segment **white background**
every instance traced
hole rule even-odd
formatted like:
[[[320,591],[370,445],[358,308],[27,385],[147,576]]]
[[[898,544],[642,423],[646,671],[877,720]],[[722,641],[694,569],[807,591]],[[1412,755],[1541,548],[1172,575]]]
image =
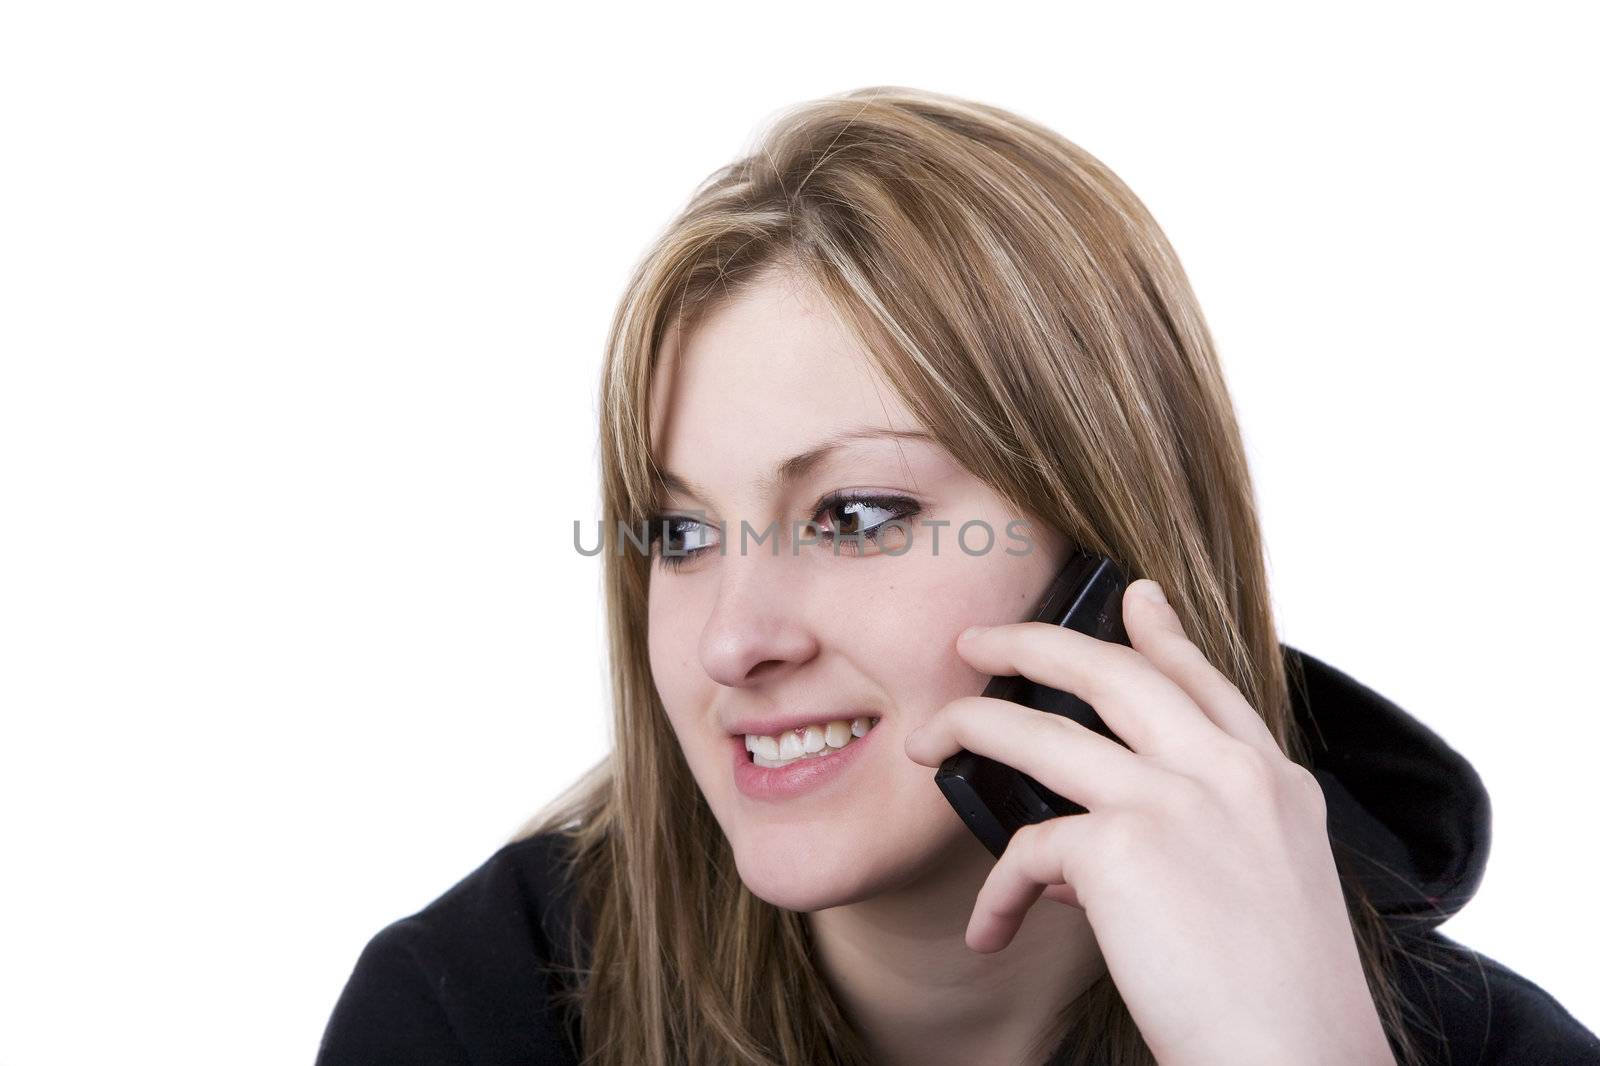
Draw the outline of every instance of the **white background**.
[[[83,4],[9,4],[0,18],[0,616],[0,1063],[309,1063],[334,1000],[368,937],[446,890],[592,761],[607,743],[596,561],[572,550],[572,520],[596,517],[595,391],[603,336],[628,270],[702,177],[741,152],[781,107],[870,84],[902,84],[973,97],[1043,121],[1105,160],[1146,201],[1179,250],[1218,340],[1251,451],[1284,639],[1339,666],[1417,715],[1477,764],[1495,802],[1493,857],[1479,895],[1445,931],[1538,981],[1590,1027],[1600,1027],[1595,863],[1594,492],[1594,39],[1569,5],[1097,6],[931,9],[925,5],[681,6],[567,16],[557,6],[336,2]]]

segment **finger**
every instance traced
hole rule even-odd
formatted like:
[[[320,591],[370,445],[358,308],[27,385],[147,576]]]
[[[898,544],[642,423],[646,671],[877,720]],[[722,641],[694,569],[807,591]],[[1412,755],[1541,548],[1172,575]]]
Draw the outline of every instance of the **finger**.
[[[1046,622],[1030,621],[966,631],[958,641],[957,651],[976,668],[993,675],[1019,674],[1033,681],[1075,695],[1090,705],[1118,737],[1139,753],[1173,755],[1215,742],[1216,728],[1181,687],[1135,649]]]
[[[1049,789],[1092,810],[1111,804],[1129,803],[1138,796],[1148,796],[1160,783],[1158,777],[1167,773],[1147,765],[1128,749],[1068,718],[995,697],[969,696],[950,701],[904,740],[905,754],[922,765],[935,766],[962,749],[988,757],[1029,775]]]
[[[1089,816],[1059,817],[1018,829],[989,874],[976,899],[964,939],[969,948],[986,954],[1006,948],[1041,894],[1052,886],[1068,886],[1068,894],[1074,902],[1078,898],[1071,888],[1071,873],[1078,865],[1074,859],[1095,827]],[[1056,892],[1051,898],[1063,899],[1062,893]]]
[[[1162,595],[1158,601],[1144,595],[1153,589],[1160,596],[1160,585],[1149,579],[1139,579],[1128,586],[1123,597],[1123,620],[1134,648],[1179,686],[1211,721],[1232,737],[1272,754],[1281,755],[1282,751],[1263,719],[1238,689],[1187,636],[1178,615]]]

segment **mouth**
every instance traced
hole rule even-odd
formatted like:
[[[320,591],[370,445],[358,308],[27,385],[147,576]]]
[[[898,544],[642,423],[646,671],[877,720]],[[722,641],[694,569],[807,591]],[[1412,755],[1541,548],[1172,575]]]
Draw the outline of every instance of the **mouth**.
[[[851,746],[867,735],[878,723],[879,717],[864,715],[806,724],[763,735],[752,733],[735,734],[735,739],[742,739],[752,762],[765,768],[778,769],[795,762],[828,757]]]
[[[729,748],[736,788],[748,798],[763,801],[791,800],[825,788],[831,783],[839,780],[876,749],[874,739],[880,731],[876,718],[851,720],[865,726],[859,736],[853,728],[842,746],[831,746],[824,734],[822,747],[810,752],[805,751],[811,729],[787,732],[777,739],[780,757],[768,760],[762,750],[771,737],[751,738],[742,734],[729,737]],[[808,744],[815,746],[818,738],[811,734]],[[781,755],[785,750],[792,754],[786,760]],[[836,729],[834,739],[841,739]]]

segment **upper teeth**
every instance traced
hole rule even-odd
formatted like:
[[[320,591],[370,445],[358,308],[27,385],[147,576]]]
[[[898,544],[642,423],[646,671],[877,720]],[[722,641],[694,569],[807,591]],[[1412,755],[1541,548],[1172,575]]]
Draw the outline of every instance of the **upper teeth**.
[[[842,748],[855,737],[863,736],[876,722],[877,718],[859,717],[852,720],[838,720],[796,728],[777,735],[762,735],[746,734],[746,750],[768,759],[792,759],[820,751],[825,747]]]

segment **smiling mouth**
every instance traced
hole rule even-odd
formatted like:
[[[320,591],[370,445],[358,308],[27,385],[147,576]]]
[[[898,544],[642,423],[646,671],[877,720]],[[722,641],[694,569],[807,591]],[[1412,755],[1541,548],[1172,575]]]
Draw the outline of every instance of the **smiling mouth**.
[[[852,719],[841,719],[798,728],[771,736],[745,735],[745,746],[755,764],[768,768],[779,768],[804,760],[824,758],[849,746],[876,726],[880,719],[876,717],[862,716]]]

